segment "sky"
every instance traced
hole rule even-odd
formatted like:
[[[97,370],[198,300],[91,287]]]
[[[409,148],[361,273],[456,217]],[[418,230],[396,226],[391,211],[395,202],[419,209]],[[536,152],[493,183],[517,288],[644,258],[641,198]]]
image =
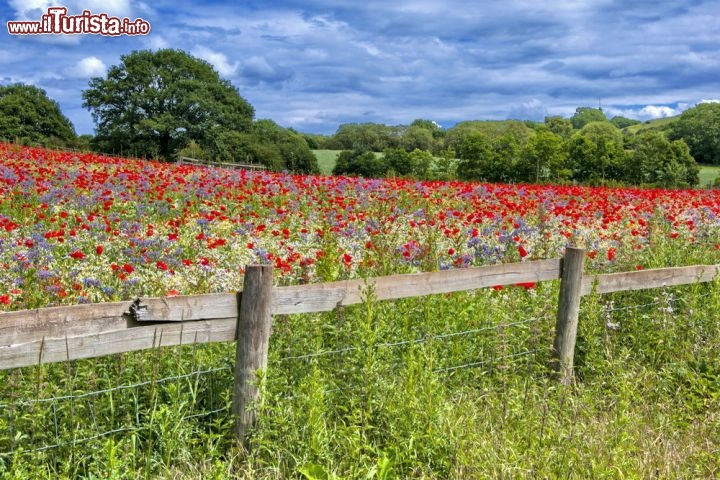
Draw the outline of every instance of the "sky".
[[[0,0],[0,84],[24,83],[42,87],[74,125],[78,134],[95,132],[91,113],[82,107],[82,92],[92,77],[104,76],[108,69],[134,50],[177,48],[210,62],[222,77],[230,81],[255,109],[255,119],[266,118],[305,133],[333,134],[341,124],[372,122],[404,126],[419,118],[432,120],[447,128],[466,120],[526,119],[540,121],[549,114],[570,117],[578,106],[601,107],[609,117],[617,115],[643,120],[675,115],[701,102],[720,99],[720,4],[715,0],[552,0],[461,0],[267,1],[208,1],[66,0],[63,4],[45,0]],[[39,21],[50,6],[66,6],[68,15],[79,15],[84,11],[134,20],[141,18],[151,26],[148,35],[10,35],[6,22],[20,20]]]

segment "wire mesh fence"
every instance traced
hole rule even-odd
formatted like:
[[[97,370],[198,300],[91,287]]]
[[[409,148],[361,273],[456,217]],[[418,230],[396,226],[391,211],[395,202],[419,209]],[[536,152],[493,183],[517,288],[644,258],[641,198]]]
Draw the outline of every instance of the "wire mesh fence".
[[[271,341],[269,368],[262,378],[273,402],[291,401],[309,395],[308,382],[320,380],[317,385],[322,395],[350,400],[389,391],[414,374],[432,378],[451,388],[504,380],[508,375],[547,376],[551,364],[556,292],[551,285],[546,291],[495,299],[492,293],[472,294],[392,302],[370,302],[322,315],[277,316]],[[101,448],[104,443],[130,440],[135,445],[151,448],[177,433],[177,424],[192,432],[226,437],[232,426],[233,359],[234,345],[226,343],[163,349],[0,372],[0,461],[18,456],[44,455],[53,462],[85,450]],[[581,350],[591,350],[593,339],[603,338],[591,329],[595,323],[605,331],[605,342],[616,352],[640,338],[642,342],[657,341],[659,353],[667,350],[668,359],[681,340],[702,335],[713,319],[703,319],[701,306],[707,302],[718,302],[716,285],[665,288],[647,293],[621,293],[592,297],[581,314]],[[642,336],[636,333],[649,326],[655,330]]]
[[[0,460],[20,455],[27,456],[50,453],[52,458],[66,458],[84,450],[97,448],[100,442],[132,437],[137,444],[152,445],[169,426],[168,422],[185,422],[184,428],[192,421],[196,430],[206,430],[229,421],[229,404],[233,381],[231,365],[204,368],[200,365],[183,365],[180,361],[174,370],[171,365],[180,355],[175,352],[165,352],[158,364],[158,354],[147,353],[143,355],[122,355],[55,365],[18,369],[4,373],[3,385],[0,389]],[[167,375],[172,370],[185,372]],[[141,381],[124,382],[145,377]]]
[[[128,438],[140,445],[151,445],[172,430],[168,423],[194,424],[196,429],[223,435],[231,430],[231,409],[233,386],[233,344],[180,347],[5,371],[0,383],[0,459],[20,455],[48,454],[60,458],[74,455],[77,451]],[[465,371],[479,377],[514,369],[533,370],[537,365],[546,364],[550,354],[553,316],[551,307],[534,311],[539,315],[515,318],[509,310],[501,318],[485,319],[475,311],[444,318],[428,318],[429,314],[435,315],[435,303],[453,300],[437,299],[372,304],[377,310],[371,323],[385,316],[389,310],[406,319],[402,329],[390,321],[382,327],[366,323],[366,304],[319,316],[313,327],[307,316],[294,316],[288,330],[282,330],[287,318],[277,317],[268,373],[268,388],[279,392],[274,398],[291,399],[304,393],[297,388],[313,370],[322,369],[325,380],[323,388],[326,393],[360,397],[366,392],[369,372],[389,378],[402,376],[407,369],[422,365],[422,374],[461,382],[468,379],[456,377]],[[319,343],[312,328],[333,332]]]

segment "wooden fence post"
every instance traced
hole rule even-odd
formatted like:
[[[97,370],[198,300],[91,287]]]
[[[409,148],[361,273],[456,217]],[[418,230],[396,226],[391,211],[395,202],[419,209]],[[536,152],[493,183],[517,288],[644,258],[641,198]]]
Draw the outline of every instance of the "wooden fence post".
[[[259,398],[260,393],[256,381],[256,370],[267,368],[268,348],[272,319],[273,270],[271,265],[252,265],[246,267],[242,292],[238,294],[239,310],[237,324],[237,334],[236,361],[234,373],[234,393],[232,409],[236,419],[235,428],[235,436],[240,442],[245,443],[248,431],[253,427],[256,419],[256,411],[251,407]]]
[[[561,266],[561,280],[554,343],[555,369],[559,374],[559,378],[562,384],[567,385],[571,383],[573,378],[573,365],[578,323],[585,250],[580,248],[567,247]]]

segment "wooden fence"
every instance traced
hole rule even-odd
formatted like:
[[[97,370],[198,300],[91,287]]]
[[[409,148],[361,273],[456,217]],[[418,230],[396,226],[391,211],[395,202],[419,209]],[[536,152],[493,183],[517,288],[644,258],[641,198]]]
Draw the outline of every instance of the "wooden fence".
[[[564,258],[415,274],[394,275],[361,280],[350,280],[308,285],[272,287],[272,266],[255,265],[246,267],[243,291],[238,293],[212,294],[138,299],[134,301],[55,307],[24,311],[0,313],[0,370],[46,363],[67,361],[159,347],[237,340],[233,410],[237,419],[236,435],[241,439],[254,421],[253,413],[246,408],[258,395],[254,382],[255,371],[267,366],[267,351],[273,315],[333,311],[336,307],[362,303],[364,289],[372,285],[374,299],[387,300],[463,291],[502,285],[561,280],[554,345],[555,367],[562,383],[571,383],[580,298],[593,292],[599,294],[707,282],[720,278],[720,265],[702,265],[585,276],[583,272],[584,249],[568,248]]]
[[[208,166],[230,168],[238,169],[253,170],[265,170],[268,168],[264,165],[260,164],[246,164],[225,162],[221,162],[209,161],[187,157],[179,157],[177,161],[178,165],[179,164],[203,165]]]

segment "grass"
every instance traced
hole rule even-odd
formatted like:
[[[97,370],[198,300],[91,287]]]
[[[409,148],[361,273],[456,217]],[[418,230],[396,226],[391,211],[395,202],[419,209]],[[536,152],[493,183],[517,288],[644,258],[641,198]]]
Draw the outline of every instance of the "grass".
[[[625,129],[627,132],[636,134],[644,130],[665,130],[669,128],[680,116],[675,116],[673,117],[667,117],[650,120],[645,122],[629,126]]]
[[[328,175],[332,174],[332,171],[336,163],[336,159],[339,154],[342,150],[311,150],[317,159],[322,174]]]
[[[709,185],[713,185],[716,178],[720,178],[720,166],[714,165],[701,165],[699,177],[700,177],[700,186],[704,187]]]
[[[558,282],[544,282],[529,291],[522,288],[490,289],[389,302],[374,301],[370,290],[365,303],[322,314],[275,317],[267,372],[262,372],[258,424],[249,441],[249,452],[234,443],[230,434],[232,421],[227,412],[231,391],[233,345],[228,343],[166,349],[9,371],[0,373],[0,478],[304,478],[308,479],[359,478],[714,478],[720,475],[720,329],[720,283],[586,297],[582,301],[576,360],[576,385],[559,387],[549,368]],[[660,244],[653,258],[658,265],[673,264],[677,252]],[[718,263],[718,256],[708,251],[688,260],[697,263]],[[126,425],[128,431],[91,438]],[[192,374],[210,368],[222,369],[211,375]],[[35,399],[61,399],[38,404]],[[220,413],[202,415],[220,406]],[[30,451],[60,443],[60,447]]]

